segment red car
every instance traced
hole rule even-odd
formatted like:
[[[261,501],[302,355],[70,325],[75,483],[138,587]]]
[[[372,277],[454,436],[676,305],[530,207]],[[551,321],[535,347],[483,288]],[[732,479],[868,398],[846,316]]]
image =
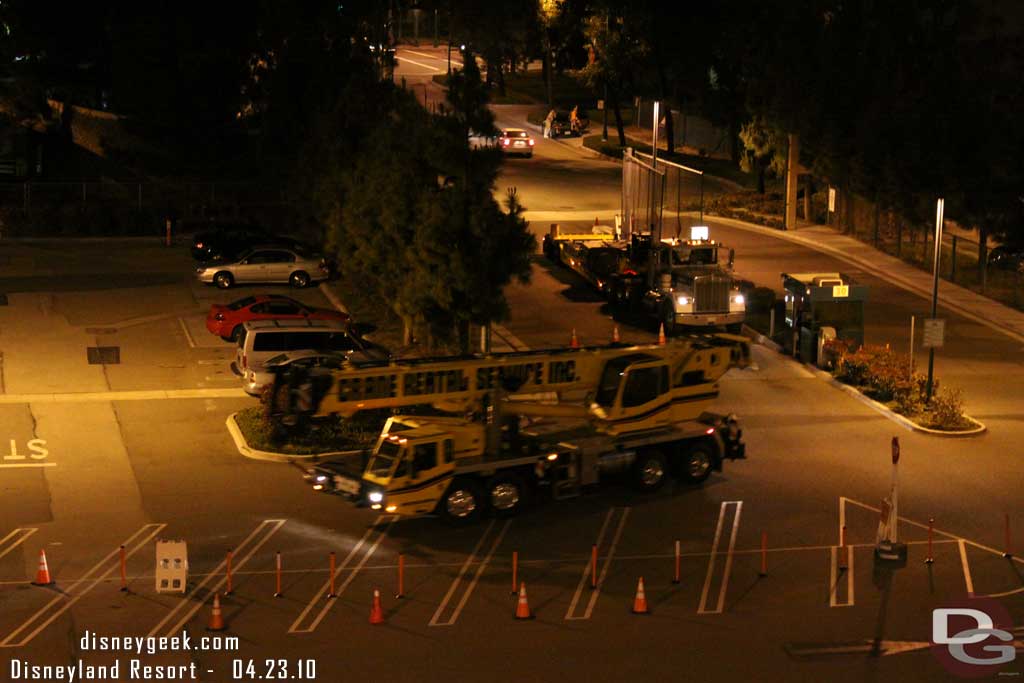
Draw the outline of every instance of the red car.
[[[291,319],[334,320],[347,321],[349,316],[334,309],[309,307],[288,297],[280,295],[257,295],[243,298],[227,305],[215,304],[211,306],[206,322],[206,327],[209,332],[220,337],[226,341],[237,341],[245,322],[256,320],[286,320]]]

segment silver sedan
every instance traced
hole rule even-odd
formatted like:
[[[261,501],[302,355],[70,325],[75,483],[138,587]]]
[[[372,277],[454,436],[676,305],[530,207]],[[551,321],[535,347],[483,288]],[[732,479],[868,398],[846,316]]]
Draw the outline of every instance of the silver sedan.
[[[286,248],[278,246],[253,247],[236,258],[219,261],[201,263],[196,270],[196,277],[201,282],[214,285],[225,290],[236,284],[257,283],[287,283],[297,288],[305,287],[315,282],[327,279],[329,274],[328,265],[322,257],[297,249]]]
[[[247,368],[242,376],[243,389],[251,396],[259,396],[266,387],[273,385],[277,373],[292,367],[302,367],[308,369],[318,368],[328,370],[340,369],[347,361],[387,360],[388,354],[386,350],[365,340],[361,340],[357,347],[350,351],[327,351],[305,350],[281,353],[268,359],[265,363]]]

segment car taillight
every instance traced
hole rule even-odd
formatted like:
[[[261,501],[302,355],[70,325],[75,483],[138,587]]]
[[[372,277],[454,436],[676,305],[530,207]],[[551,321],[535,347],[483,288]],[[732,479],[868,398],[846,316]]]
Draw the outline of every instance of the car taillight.
[[[529,147],[530,146],[534,146],[535,142],[532,138],[528,140]]]
[[[503,138],[502,141],[503,146],[508,146],[510,143],[510,139],[508,138]]]
[[[203,249],[204,245],[202,242],[197,242],[195,246],[196,246],[197,249]]]

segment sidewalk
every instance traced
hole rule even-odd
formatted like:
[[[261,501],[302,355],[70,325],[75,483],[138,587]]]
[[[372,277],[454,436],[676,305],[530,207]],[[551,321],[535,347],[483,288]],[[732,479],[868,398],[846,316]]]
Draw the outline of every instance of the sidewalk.
[[[919,269],[895,257],[876,250],[870,245],[821,225],[811,225],[792,231],[782,231],[752,224],[735,219],[714,217],[716,221],[738,228],[793,242],[830,255],[891,282],[930,301],[932,294],[933,278],[931,273]],[[945,280],[939,280],[939,305],[1024,344],[1024,313]]]

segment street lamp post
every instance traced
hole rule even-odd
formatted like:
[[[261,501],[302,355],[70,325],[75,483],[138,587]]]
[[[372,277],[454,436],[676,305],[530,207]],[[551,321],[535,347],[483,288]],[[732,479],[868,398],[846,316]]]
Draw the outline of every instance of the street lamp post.
[[[936,218],[933,265],[933,287],[931,313],[931,319],[935,319],[937,315],[937,297],[939,281],[939,272],[941,252],[944,206],[944,198],[938,198],[936,208]],[[930,403],[933,391],[933,375],[935,346],[929,346],[928,372],[926,388],[926,402]]]

